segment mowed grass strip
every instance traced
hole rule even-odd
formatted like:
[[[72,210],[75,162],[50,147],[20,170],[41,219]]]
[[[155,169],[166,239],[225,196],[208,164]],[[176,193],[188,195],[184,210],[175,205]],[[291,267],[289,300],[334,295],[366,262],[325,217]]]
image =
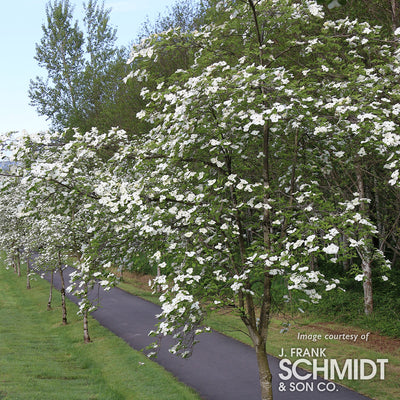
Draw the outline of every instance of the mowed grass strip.
[[[46,311],[49,284],[43,280],[33,281],[31,290],[26,289],[26,282],[24,278],[19,278],[10,270],[6,270],[1,264],[0,269],[0,399],[15,400],[120,400],[199,399],[198,395],[191,389],[177,381],[171,374],[139,352],[134,351],[123,341],[91,319],[90,324],[90,331],[93,342],[89,344],[83,344],[82,322],[76,314],[77,308],[73,303],[68,302],[68,315],[69,323],[66,327],[61,324],[61,309],[58,291],[54,293],[53,311]]]

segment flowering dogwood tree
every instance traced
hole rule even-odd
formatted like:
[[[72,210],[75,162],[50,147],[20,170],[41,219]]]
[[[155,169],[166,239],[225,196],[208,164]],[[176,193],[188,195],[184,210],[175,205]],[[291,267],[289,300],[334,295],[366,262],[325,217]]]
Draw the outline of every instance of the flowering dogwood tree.
[[[129,168],[133,172],[132,192],[123,205],[134,211],[134,223],[141,236],[166,238],[152,257],[165,272],[153,281],[163,289],[161,322],[155,335],[174,334],[178,341],[172,351],[188,354],[194,333],[200,332],[204,304],[214,307],[228,303],[235,306],[251,337],[257,354],[263,399],[272,398],[271,376],[266,357],[267,330],[270,318],[272,280],[282,275],[289,282],[288,290],[301,292],[312,302],[319,300],[318,284],[331,291],[339,280],[327,281],[319,270],[311,267],[316,257],[336,262],[343,252],[343,234],[350,242],[348,249],[356,249],[362,261],[362,272],[367,302],[371,285],[370,269],[373,258],[385,263],[382,253],[376,252],[372,240],[377,230],[370,218],[367,205],[369,200],[363,188],[363,172],[369,167],[363,158],[368,152],[386,158],[399,136],[391,119],[397,100],[396,71],[398,63],[395,42],[382,39],[378,27],[354,21],[323,22],[321,9],[316,2],[249,1],[237,3],[219,2],[217,8],[221,23],[207,25],[198,31],[187,33],[177,29],[149,37],[133,49],[130,61],[135,68],[128,78],[146,80],[152,85],[141,92],[148,106],[136,116],[154,125],[139,143],[132,144],[114,156],[116,176]],[[189,46],[195,48],[195,62],[186,70],[178,70],[152,90],[154,76],[149,76],[146,68],[172,46]],[[327,195],[332,173],[345,169],[355,182],[352,192]],[[169,266],[164,260],[170,252],[175,262]]]

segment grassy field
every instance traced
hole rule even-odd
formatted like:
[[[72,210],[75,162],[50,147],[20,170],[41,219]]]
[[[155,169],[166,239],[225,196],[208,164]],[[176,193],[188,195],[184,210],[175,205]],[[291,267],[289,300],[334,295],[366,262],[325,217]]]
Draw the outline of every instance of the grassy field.
[[[362,340],[361,336],[368,333],[368,331],[345,325],[321,322],[313,318],[299,317],[291,321],[291,326],[287,333],[281,333],[282,325],[285,320],[277,315],[272,321],[269,329],[268,352],[277,357],[283,348],[287,353],[292,348],[326,348],[326,356],[330,359],[337,359],[340,366],[347,359],[366,359],[375,360],[381,358],[390,360],[385,369],[385,380],[380,380],[378,376],[371,380],[351,380],[345,379],[337,382],[369,397],[378,400],[400,400],[400,340],[382,336],[375,333],[369,332],[367,340]],[[251,345],[251,341],[245,331],[245,327],[238,317],[230,312],[220,313],[211,315],[206,323],[214,329],[243,342]],[[142,277],[132,274],[126,274],[120,288],[158,304],[157,296],[150,293],[147,285],[148,277]],[[325,339],[325,335],[332,334],[359,334],[357,341],[353,342],[343,340]],[[298,334],[319,334],[323,337],[316,342],[298,339]]]
[[[66,327],[61,324],[61,312],[58,293],[56,291],[52,311],[46,311],[49,284],[43,280],[33,281],[31,291],[25,288],[26,282],[24,278],[19,278],[10,270],[0,267],[0,399],[15,400],[125,400],[184,399],[193,400],[199,398],[191,389],[176,381],[174,377],[154,362],[149,360],[142,354],[133,350],[123,341],[91,319],[90,326],[93,342],[85,345],[82,339],[82,322],[76,315],[77,307],[68,301],[69,323]]]

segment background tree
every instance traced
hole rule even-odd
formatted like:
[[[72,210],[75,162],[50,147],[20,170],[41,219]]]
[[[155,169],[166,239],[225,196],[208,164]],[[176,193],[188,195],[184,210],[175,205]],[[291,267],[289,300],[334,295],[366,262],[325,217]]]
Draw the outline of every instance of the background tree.
[[[29,93],[32,105],[36,107],[39,114],[45,116],[51,121],[53,129],[61,129],[77,127],[88,131],[92,126],[107,127],[112,126],[109,113],[105,107],[111,99],[114,99],[123,78],[125,70],[126,50],[118,48],[115,43],[116,39],[116,30],[110,26],[110,10],[104,8],[104,3],[99,3],[95,0],[90,0],[84,7],[84,15],[83,22],[85,30],[81,30],[78,21],[73,19],[73,8],[69,0],[55,0],[48,3],[46,7],[46,23],[42,25],[43,36],[40,42],[36,47],[36,59],[41,67],[45,69],[47,73],[46,79],[39,77],[31,81]]]
[[[47,73],[46,79],[38,77],[30,83],[29,95],[31,100],[31,104],[36,107],[39,114],[48,117],[55,129],[63,128],[69,126],[70,120],[81,119],[80,112],[82,105],[82,82],[80,78],[84,70],[84,52],[83,48],[84,38],[77,21],[73,22],[72,7],[69,0],[57,0],[46,5],[46,23],[42,25],[43,36],[40,42],[36,47],[36,54],[35,58],[38,62],[39,66],[46,69]]]
[[[85,120],[77,121],[76,125],[71,120],[69,127],[74,126],[78,127],[83,131],[89,130],[94,126],[99,129],[106,130],[113,126],[121,126],[118,122],[107,109],[110,103],[115,103],[117,94],[123,84],[122,79],[126,70],[127,49],[116,47],[116,29],[110,26],[110,15],[111,9],[104,9],[104,2],[97,4],[97,1],[90,0],[84,5],[85,15],[83,19],[85,28],[85,52],[87,55],[85,62],[85,66],[82,78],[84,82],[85,88],[83,95],[83,102],[85,105]]]

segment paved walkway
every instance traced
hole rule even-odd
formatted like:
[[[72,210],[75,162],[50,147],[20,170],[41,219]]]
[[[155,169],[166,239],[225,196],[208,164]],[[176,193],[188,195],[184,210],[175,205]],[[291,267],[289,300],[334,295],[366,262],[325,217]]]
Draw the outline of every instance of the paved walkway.
[[[192,356],[186,360],[170,354],[167,350],[171,342],[169,338],[164,338],[158,358],[154,360],[172,373],[180,380],[197,391],[202,398],[210,400],[260,400],[260,394],[257,365],[254,351],[251,347],[216,332],[201,334]],[[154,316],[160,313],[160,307],[117,288],[113,289],[109,292],[105,292],[96,286],[91,295],[100,297],[100,308],[91,315],[104,326],[126,341],[133,349],[142,350],[155,339],[148,336],[148,332],[153,329],[158,320]],[[321,380],[285,381],[285,390],[279,387],[280,381],[277,373],[284,372],[279,369],[279,359],[270,356],[269,360],[274,379],[274,400],[368,400],[368,398],[341,386]],[[54,276],[55,288],[60,288],[59,273]],[[75,296],[67,295],[71,300],[77,303]],[[68,268],[65,275],[73,270]]]

